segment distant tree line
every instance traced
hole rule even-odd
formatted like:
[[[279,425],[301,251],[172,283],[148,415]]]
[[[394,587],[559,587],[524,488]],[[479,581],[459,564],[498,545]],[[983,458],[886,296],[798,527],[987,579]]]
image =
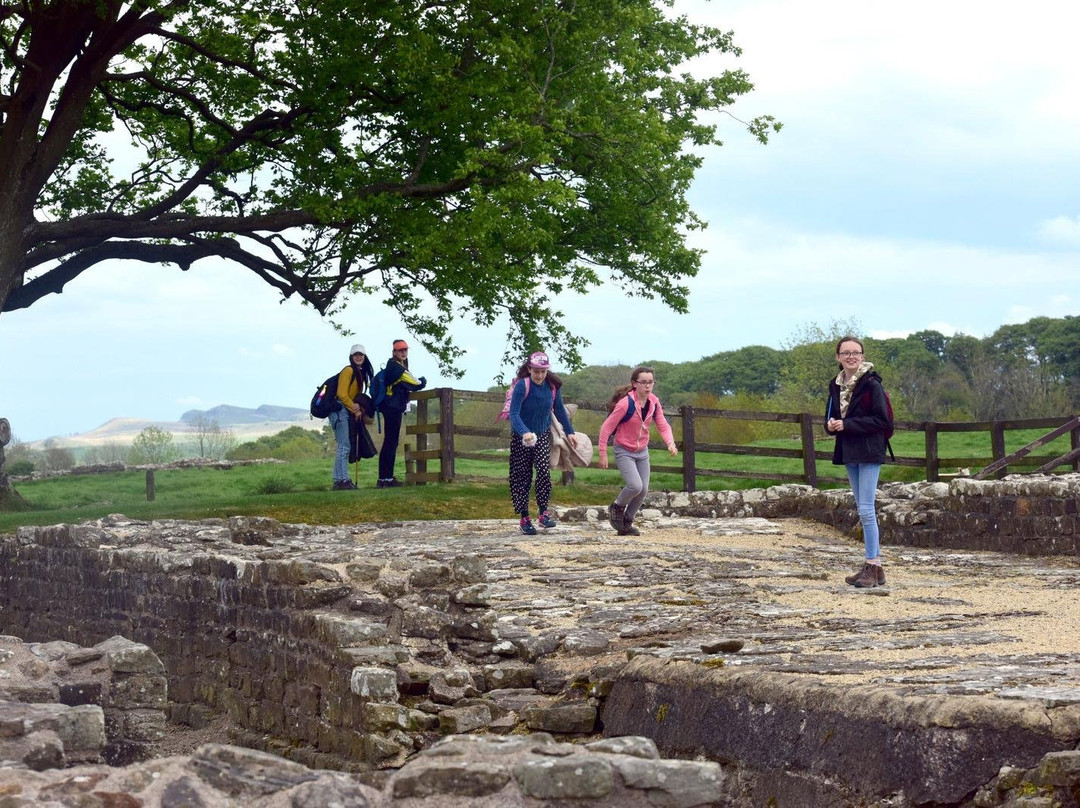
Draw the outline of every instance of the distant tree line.
[[[1004,325],[986,338],[924,330],[902,338],[864,339],[867,357],[883,377],[898,417],[909,420],[962,421],[1067,415],[1080,410],[1080,316],[1058,318],[1036,317],[1023,324]],[[668,410],[681,405],[754,410],[817,412],[823,405],[827,378],[836,373],[835,344],[846,333],[862,337],[862,330],[856,321],[836,321],[825,326],[805,325],[779,349],[755,345],[679,363],[655,360],[641,362],[655,368],[660,396]],[[631,366],[591,366],[565,378],[564,396],[570,400],[602,404],[616,385],[628,382]]]

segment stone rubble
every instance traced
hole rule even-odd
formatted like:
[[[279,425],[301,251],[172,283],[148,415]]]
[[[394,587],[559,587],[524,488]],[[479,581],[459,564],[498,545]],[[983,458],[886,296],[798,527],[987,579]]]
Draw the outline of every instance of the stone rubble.
[[[305,764],[314,777],[257,797],[271,801],[298,787],[318,794],[357,787],[370,804],[525,805],[572,798],[603,806],[633,794],[657,804],[751,804],[769,783],[731,757],[703,803],[712,774],[681,770],[690,761],[643,757],[617,764],[587,745],[617,724],[608,701],[645,669],[662,682],[664,667],[697,669],[725,693],[739,682],[778,682],[779,693],[803,680],[843,689],[858,681],[876,687],[889,703],[918,699],[957,711],[973,697],[991,700],[999,714],[1011,703],[1073,716],[1080,704],[1080,654],[1075,643],[1033,642],[1031,626],[1075,626],[1080,563],[1059,534],[1054,556],[977,551],[991,534],[910,534],[886,529],[890,587],[860,592],[839,580],[858,558],[860,545],[820,524],[852,525],[851,494],[780,485],[766,491],[652,494],[641,516],[642,538],[615,537],[603,508],[556,508],[560,526],[533,537],[522,536],[510,520],[367,524],[331,528],[281,524],[268,519],[136,522],[117,515],[82,526],[21,529],[14,539],[0,537],[0,629],[28,637],[110,637],[122,623],[158,652],[170,674],[170,718],[197,727],[213,709],[229,713],[233,741]],[[1013,510],[1016,521],[993,522],[994,529],[1045,547],[1039,537],[1025,537],[1025,519],[1057,495],[1077,500],[1078,482],[1055,478],[1047,482],[1006,480],[978,486],[981,512]],[[960,480],[947,484],[896,486],[881,500],[887,514],[948,513],[974,495]],[[391,785],[432,756],[467,759],[480,789],[503,785],[482,797],[455,797],[448,783],[471,778],[432,773],[409,785]],[[1058,730],[1003,764],[1028,772],[1048,751],[1080,740],[1080,723],[1057,720]],[[884,779],[847,794],[862,801],[911,799]],[[1019,795],[987,775],[962,793],[1006,801]],[[583,773],[571,798],[558,789],[568,776],[555,761],[567,758]],[[201,794],[204,783],[188,773],[170,794]],[[702,783],[689,797],[661,793],[671,781]],[[506,747],[529,731],[540,746]],[[988,588],[1016,595],[993,602],[982,596]],[[223,752],[202,750],[220,769]],[[653,737],[662,703],[649,730],[629,734]],[[882,614],[864,614],[874,602],[887,606]],[[331,767],[353,771],[350,777],[319,771]],[[537,772],[556,773],[544,783],[530,778]],[[1006,504],[991,504],[993,485]]]

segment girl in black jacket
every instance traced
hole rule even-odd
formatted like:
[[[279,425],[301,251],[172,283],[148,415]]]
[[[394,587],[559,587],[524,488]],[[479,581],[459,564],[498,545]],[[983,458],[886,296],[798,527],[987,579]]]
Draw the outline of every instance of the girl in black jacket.
[[[833,464],[846,466],[862,527],[865,547],[865,562],[858,572],[845,578],[846,583],[859,587],[871,587],[885,585],[885,577],[880,557],[879,529],[875,509],[876,488],[886,453],[886,432],[890,426],[887,403],[880,376],[873,370],[873,364],[864,360],[864,349],[860,340],[847,335],[837,343],[836,358],[841,368],[840,372],[830,383],[825,426],[827,434],[836,435]]]

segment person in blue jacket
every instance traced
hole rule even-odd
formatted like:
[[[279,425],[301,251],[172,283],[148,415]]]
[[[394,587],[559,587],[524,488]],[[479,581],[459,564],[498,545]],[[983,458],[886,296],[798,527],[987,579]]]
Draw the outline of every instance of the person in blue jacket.
[[[387,361],[384,372],[386,391],[385,397],[378,407],[383,419],[383,442],[379,455],[379,466],[377,488],[395,487],[403,484],[393,475],[403,416],[407,408],[411,392],[422,390],[426,385],[425,377],[414,378],[409,369],[408,360],[409,346],[405,340],[399,339],[393,342],[391,358]]]
[[[557,524],[548,509],[551,492],[550,461],[551,436],[550,431],[552,413],[557,417],[569,440],[576,443],[577,439],[561,397],[562,380],[550,370],[550,362],[546,353],[539,351],[531,354],[527,362],[519,368],[512,392],[509,416],[511,431],[509,475],[510,494],[515,512],[520,515],[520,531],[527,535],[535,535],[537,531],[531,520],[529,512],[529,496],[533,483],[533,469],[536,471],[535,491],[540,527],[549,528]]]
[[[827,433],[836,437],[832,463],[845,466],[855,500],[863,533],[866,560],[856,573],[845,578],[845,583],[861,588],[885,585],[885,576],[880,555],[879,529],[875,505],[877,484],[886,455],[886,433],[890,425],[887,402],[880,375],[875,371],[872,363],[865,361],[863,343],[854,337],[846,336],[837,343],[836,358],[841,370],[830,383],[825,428]]]

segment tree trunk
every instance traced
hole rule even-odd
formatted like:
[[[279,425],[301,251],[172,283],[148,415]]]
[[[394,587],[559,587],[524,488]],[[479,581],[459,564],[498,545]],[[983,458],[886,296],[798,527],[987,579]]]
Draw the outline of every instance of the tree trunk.
[[[14,489],[6,472],[4,447],[10,442],[11,434],[9,421],[5,418],[0,417],[0,511],[21,509],[25,504],[20,495]]]

